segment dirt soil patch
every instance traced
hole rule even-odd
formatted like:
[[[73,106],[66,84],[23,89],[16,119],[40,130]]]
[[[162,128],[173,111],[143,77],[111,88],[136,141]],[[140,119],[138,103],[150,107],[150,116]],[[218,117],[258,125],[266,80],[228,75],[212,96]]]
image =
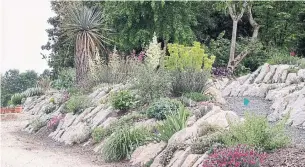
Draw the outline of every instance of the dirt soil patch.
[[[303,148],[291,147],[287,147],[289,148],[283,148],[278,150],[273,153],[269,153],[268,157],[262,166],[263,167],[305,167],[305,149]]]

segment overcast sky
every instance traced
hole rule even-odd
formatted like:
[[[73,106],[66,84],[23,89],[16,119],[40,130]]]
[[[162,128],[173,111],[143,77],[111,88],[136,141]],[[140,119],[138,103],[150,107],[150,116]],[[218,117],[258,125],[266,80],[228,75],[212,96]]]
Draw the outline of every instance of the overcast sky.
[[[47,22],[48,18],[55,15],[51,10],[50,0],[0,0],[1,6],[1,18],[0,16],[1,27],[0,31],[2,34],[0,35],[1,39],[0,47],[1,61],[1,73],[13,68],[18,69],[22,72],[28,70],[34,70],[40,73],[45,69],[49,68],[46,61],[40,54],[42,51],[40,46],[47,42],[48,38],[45,30],[51,26]]]

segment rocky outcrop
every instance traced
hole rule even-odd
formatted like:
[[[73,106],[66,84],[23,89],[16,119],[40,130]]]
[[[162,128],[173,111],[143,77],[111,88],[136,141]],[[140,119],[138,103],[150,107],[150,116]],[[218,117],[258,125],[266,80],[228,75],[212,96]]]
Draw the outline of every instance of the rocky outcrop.
[[[230,125],[228,121],[235,122],[239,121],[239,118],[236,113],[235,113],[231,111],[225,111],[221,109],[221,108],[217,106],[213,106],[212,110],[196,121],[192,126],[184,128],[176,133],[169,139],[168,143],[174,145],[178,143],[190,144],[192,138],[196,138],[197,137],[199,133],[198,134],[199,131],[203,125],[208,125],[215,126],[221,128],[226,128]]]
[[[129,161],[133,164],[131,165],[136,165],[145,166],[148,162],[153,160],[166,146],[166,143],[162,142],[160,143],[151,143],[147,145],[138,147],[133,153],[131,156],[131,160]]]
[[[300,69],[295,72],[288,69],[296,67],[288,65],[273,65],[265,64],[253,73],[249,75],[241,77],[233,81],[225,87],[222,91],[222,96],[242,96],[259,97],[264,98],[267,100],[271,100],[273,103],[270,109],[274,112],[268,116],[269,121],[276,121],[282,118],[289,113],[290,115],[287,124],[294,126],[301,127],[305,128],[305,96],[304,90],[305,82],[305,69]]]
[[[114,111],[107,100],[110,94],[112,93],[128,87],[128,85],[119,84],[117,85],[103,85],[92,93],[87,96],[89,97],[94,105],[85,109],[81,114],[66,113],[63,117],[59,122],[57,126],[56,130],[49,134],[49,138],[50,137],[55,140],[66,144],[71,145],[75,143],[79,144],[86,141],[89,138],[92,131],[95,127],[102,126],[107,126],[110,120],[106,123],[107,118],[111,116]],[[31,113],[29,114],[35,115],[36,119],[30,122],[24,129],[26,131],[32,133],[37,131],[48,123],[53,117],[57,117],[62,115],[62,113],[65,113],[65,104],[61,104],[62,97],[64,96],[63,92],[58,92],[54,91],[52,92],[48,92],[47,94],[40,97],[33,97],[27,98],[24,104],[24,112]],[[57,106],[55,110],[49,113],[45,113],[44,110],[45,106],[51,103],[51,97],[55,101]]]

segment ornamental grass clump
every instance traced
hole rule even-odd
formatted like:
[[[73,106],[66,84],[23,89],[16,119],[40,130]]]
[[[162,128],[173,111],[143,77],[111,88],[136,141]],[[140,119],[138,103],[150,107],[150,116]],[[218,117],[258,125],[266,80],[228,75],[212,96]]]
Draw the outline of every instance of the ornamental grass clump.
[[[213,153],[208,156],[208,157],[203,163],[202,167],[260,167],[260,166],[266,158],[268,154],[257,151],[253,148],[250,147],[246,145],[237,145],[239,146],[228,148],[220,148],[213,150]]]
[[[122,160],[126,158],[130,158],[131,155],[134,150],[138,147],[142,145],[147,141],[150,140],[150,133],[147,129],[143,128],[137,128],[123,127],[117,130],[108,138],[103,146],[102,151],[103,156],[106,162],[109,162]]]

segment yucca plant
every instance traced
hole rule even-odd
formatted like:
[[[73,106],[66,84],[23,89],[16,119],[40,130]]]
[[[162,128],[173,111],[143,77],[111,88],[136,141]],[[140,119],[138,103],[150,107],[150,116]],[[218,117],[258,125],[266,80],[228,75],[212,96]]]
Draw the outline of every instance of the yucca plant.
[[[75,46],[75,57],[76,77],[76,81],[79,85],[87,76],[87,74],[90,69],[90,63],[97,59],[100,51],[105,49],[105,45],[110,43],[108,42],[110,41],[106,36],[110,30],[105,27],[104,19],[102,13],[99,8],[95,7],[89,8],[85,6],[78,7],[74,6],[69,8],[67,16],[63,26],[64,34],[69,37],[68,39],[72,40]]]

